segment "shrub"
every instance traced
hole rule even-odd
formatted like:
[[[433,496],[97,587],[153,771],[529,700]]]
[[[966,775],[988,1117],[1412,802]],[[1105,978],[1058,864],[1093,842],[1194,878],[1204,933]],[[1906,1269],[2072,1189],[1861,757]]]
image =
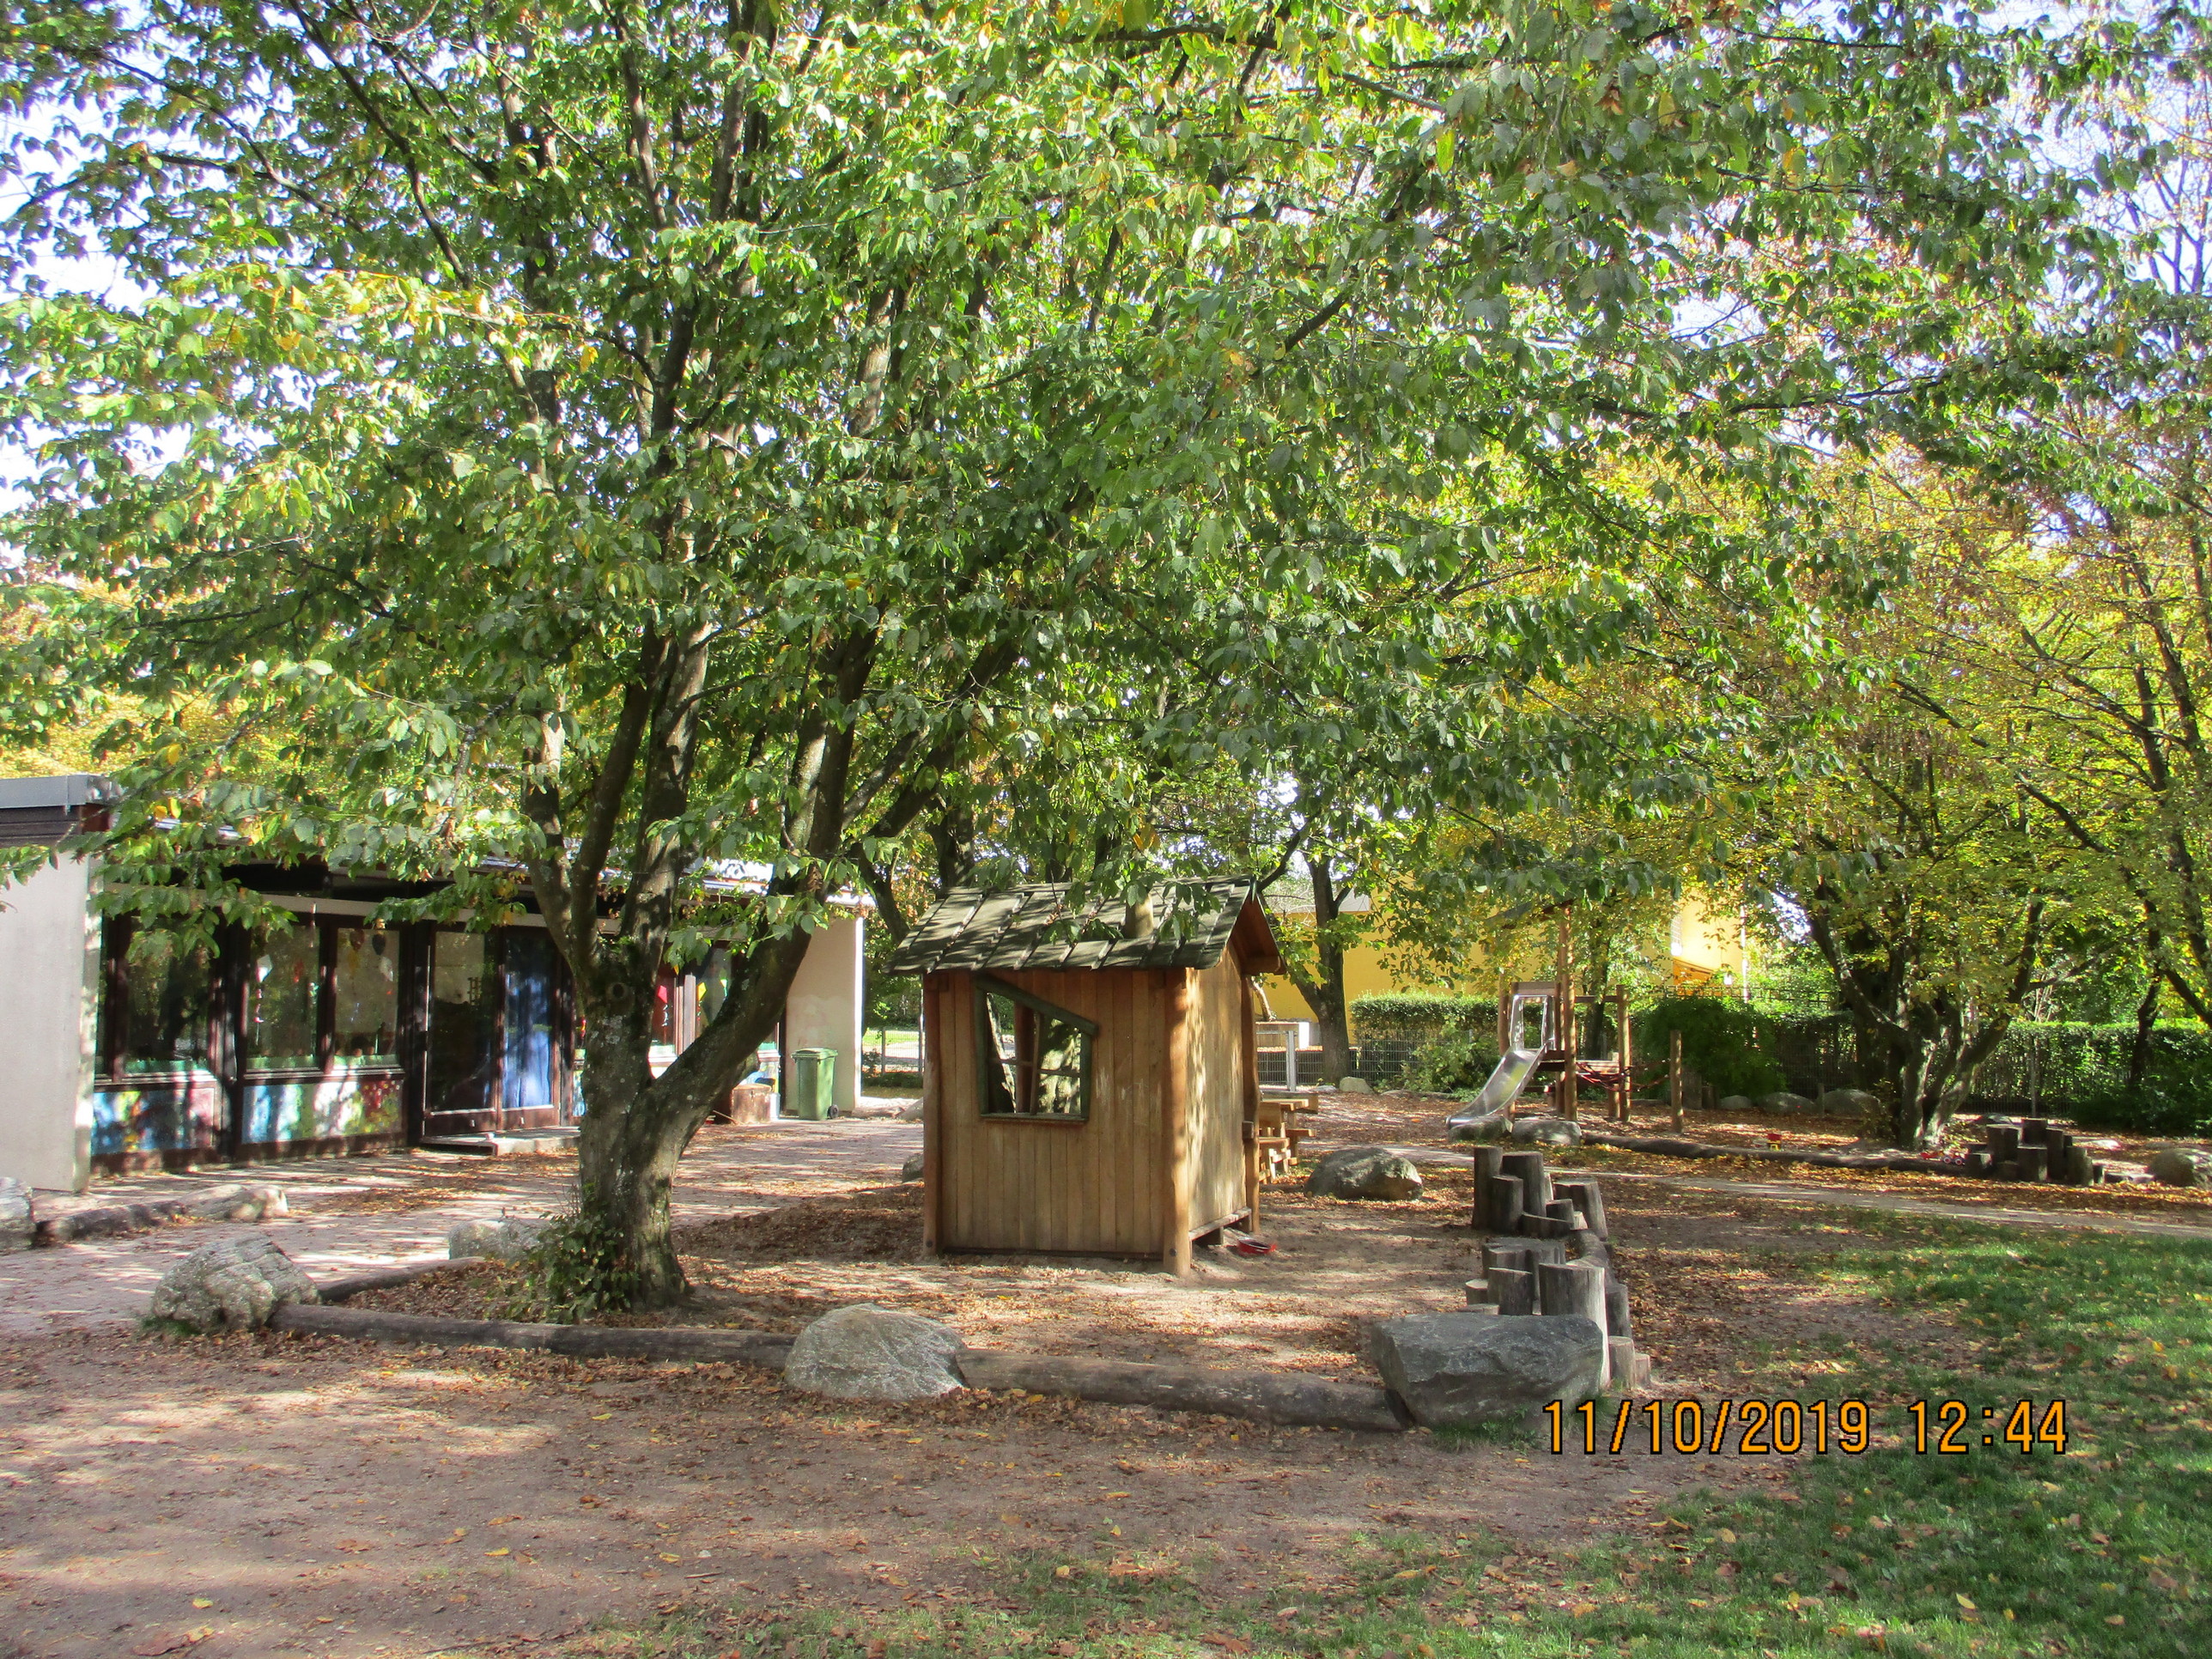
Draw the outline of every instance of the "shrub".
[[[1452,1094],[1479,1090],[1487,1079],[1499,1056],[1493,1033],[1463,1029],[1448,1030],[1423,1045],[1403,1071],[1403,1086],[1432,1093]]]
[[[1453,1031],[1489,1032],[1495,1030],[1496,1004],[1493,1000],[1430,993],[1395,993],[1364,995],[1351,1001],[1348,1012],[1358,1041],[1363,1043],[1399,1042],[1425,1046]]]
[[[1974,1099],[1981,1106],[2017,1110],[2033,1106],[2086,1125],[2151,1134],[2191,1136],[2212,1133],[2212,1032],[2193,1023],[2167,1022],[2153,1028],[2146,1075],[2140,1089],[2129,1089],[2128,1074],[2136,1035],[2134,1024],[2097,1024],[2077,1022],[2015,1022],[1977,1073]]]
[[[1783,1089],[1785,1079],[1782,1066],[1759,1048],[1759,1020],[1752,1010],[1735,1000],[1701,996],[1677,996],[1661,1000],[1636,1019],[1636,1050],[1640,1060],[1660,1060],[1668,1054],[1671,1033],[1681,1031],[1684,1065],[1705,1079],[1718,1096],[1738,1095],[1753,1097]]]

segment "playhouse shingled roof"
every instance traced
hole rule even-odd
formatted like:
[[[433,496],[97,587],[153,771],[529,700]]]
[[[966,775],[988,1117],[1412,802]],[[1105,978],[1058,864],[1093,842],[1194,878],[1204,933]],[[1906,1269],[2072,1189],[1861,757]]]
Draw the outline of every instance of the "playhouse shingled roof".
[[[990,893],[967,888],[951,890],[901,945],[888,966],[892,973],[1178,968],[1211,968],[1242,929],[1246,968],[1253,972],[1278,971],[1281,966],[1274,939],[1249,878],[1226,878],[1157,887],[1152,894],[1156,927],[1149,935],[1129,937],[1123,932],[1124,907],[1118,897],[1098,896],[1072,909],[1068,884],[1035,884]]]

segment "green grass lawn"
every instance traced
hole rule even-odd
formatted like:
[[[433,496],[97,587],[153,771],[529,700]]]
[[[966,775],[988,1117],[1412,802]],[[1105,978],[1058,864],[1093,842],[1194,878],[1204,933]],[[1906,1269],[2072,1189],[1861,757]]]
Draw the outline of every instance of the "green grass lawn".
[[[1745,1393],[1874,1400],[1875,1446],[1866,1455],[1805,1459],[1787,1502],[1769,1497],[1684,1505],[1651,1530],[1608,1539],[1539,1571],[1504,1538],[1367,1535],[1326,1595],[1284,1593],[1239,1605],[1198,1590],[1199,1560],[1113,1572],[1114,1540],[1102,1536],[1092,1555],[1000,1557],[1001,1607],[771,1617],[754,1613],[599,1632],[580,1651],[653,1659],[754,1656],[930,1659],[1022,1654],[1083,1659],[1223,1653],[1411,1659],[1571,1659],[1577,1656],[2099,1655],[2203,1659],[2212,1653],[2212,1246],[2083,1234],[2018,1240],[1994,1228],[1883,1218],[1877,1224],[1902,1248],[1844,1256],[1830,1271],[1861,1279],[1899,1304],[1949,1315],[1982,1346],[1974,1375],[1948,1374],[1837,1344],[1820,1354],[1769,1352]],[[2067,1452],[1978,1444],[2019,1399],[2067,1401]],[[1965,1455],[1916,1455],[1902,1401],[1960,1399],[1973,1414]],[[1816,1390],[1796,1381],[1814,1361],[1827,1366]]]

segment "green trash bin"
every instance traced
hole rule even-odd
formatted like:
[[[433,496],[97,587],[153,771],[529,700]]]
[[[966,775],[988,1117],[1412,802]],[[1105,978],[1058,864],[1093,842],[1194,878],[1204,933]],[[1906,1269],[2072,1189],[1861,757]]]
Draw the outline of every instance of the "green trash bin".
[[[791,1054],[789,1097],[783,1103],[783,1116],[809,1121],[824,1121],[835,1116],[834,1091],[837,1051],[823,1048],[800,1048]]]

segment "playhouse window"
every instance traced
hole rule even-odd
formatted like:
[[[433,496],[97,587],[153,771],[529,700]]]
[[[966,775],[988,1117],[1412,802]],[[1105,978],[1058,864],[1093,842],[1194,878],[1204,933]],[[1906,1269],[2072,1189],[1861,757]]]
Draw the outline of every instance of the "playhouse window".
[[[976,981],[977,1038],[981,1112],[985,1117],[1009,1117],[1066,1121],[1087,1119],[1091,1097],[1092,1042],[1098,1028],[1091,1022],[999,980],[979,975]]]

